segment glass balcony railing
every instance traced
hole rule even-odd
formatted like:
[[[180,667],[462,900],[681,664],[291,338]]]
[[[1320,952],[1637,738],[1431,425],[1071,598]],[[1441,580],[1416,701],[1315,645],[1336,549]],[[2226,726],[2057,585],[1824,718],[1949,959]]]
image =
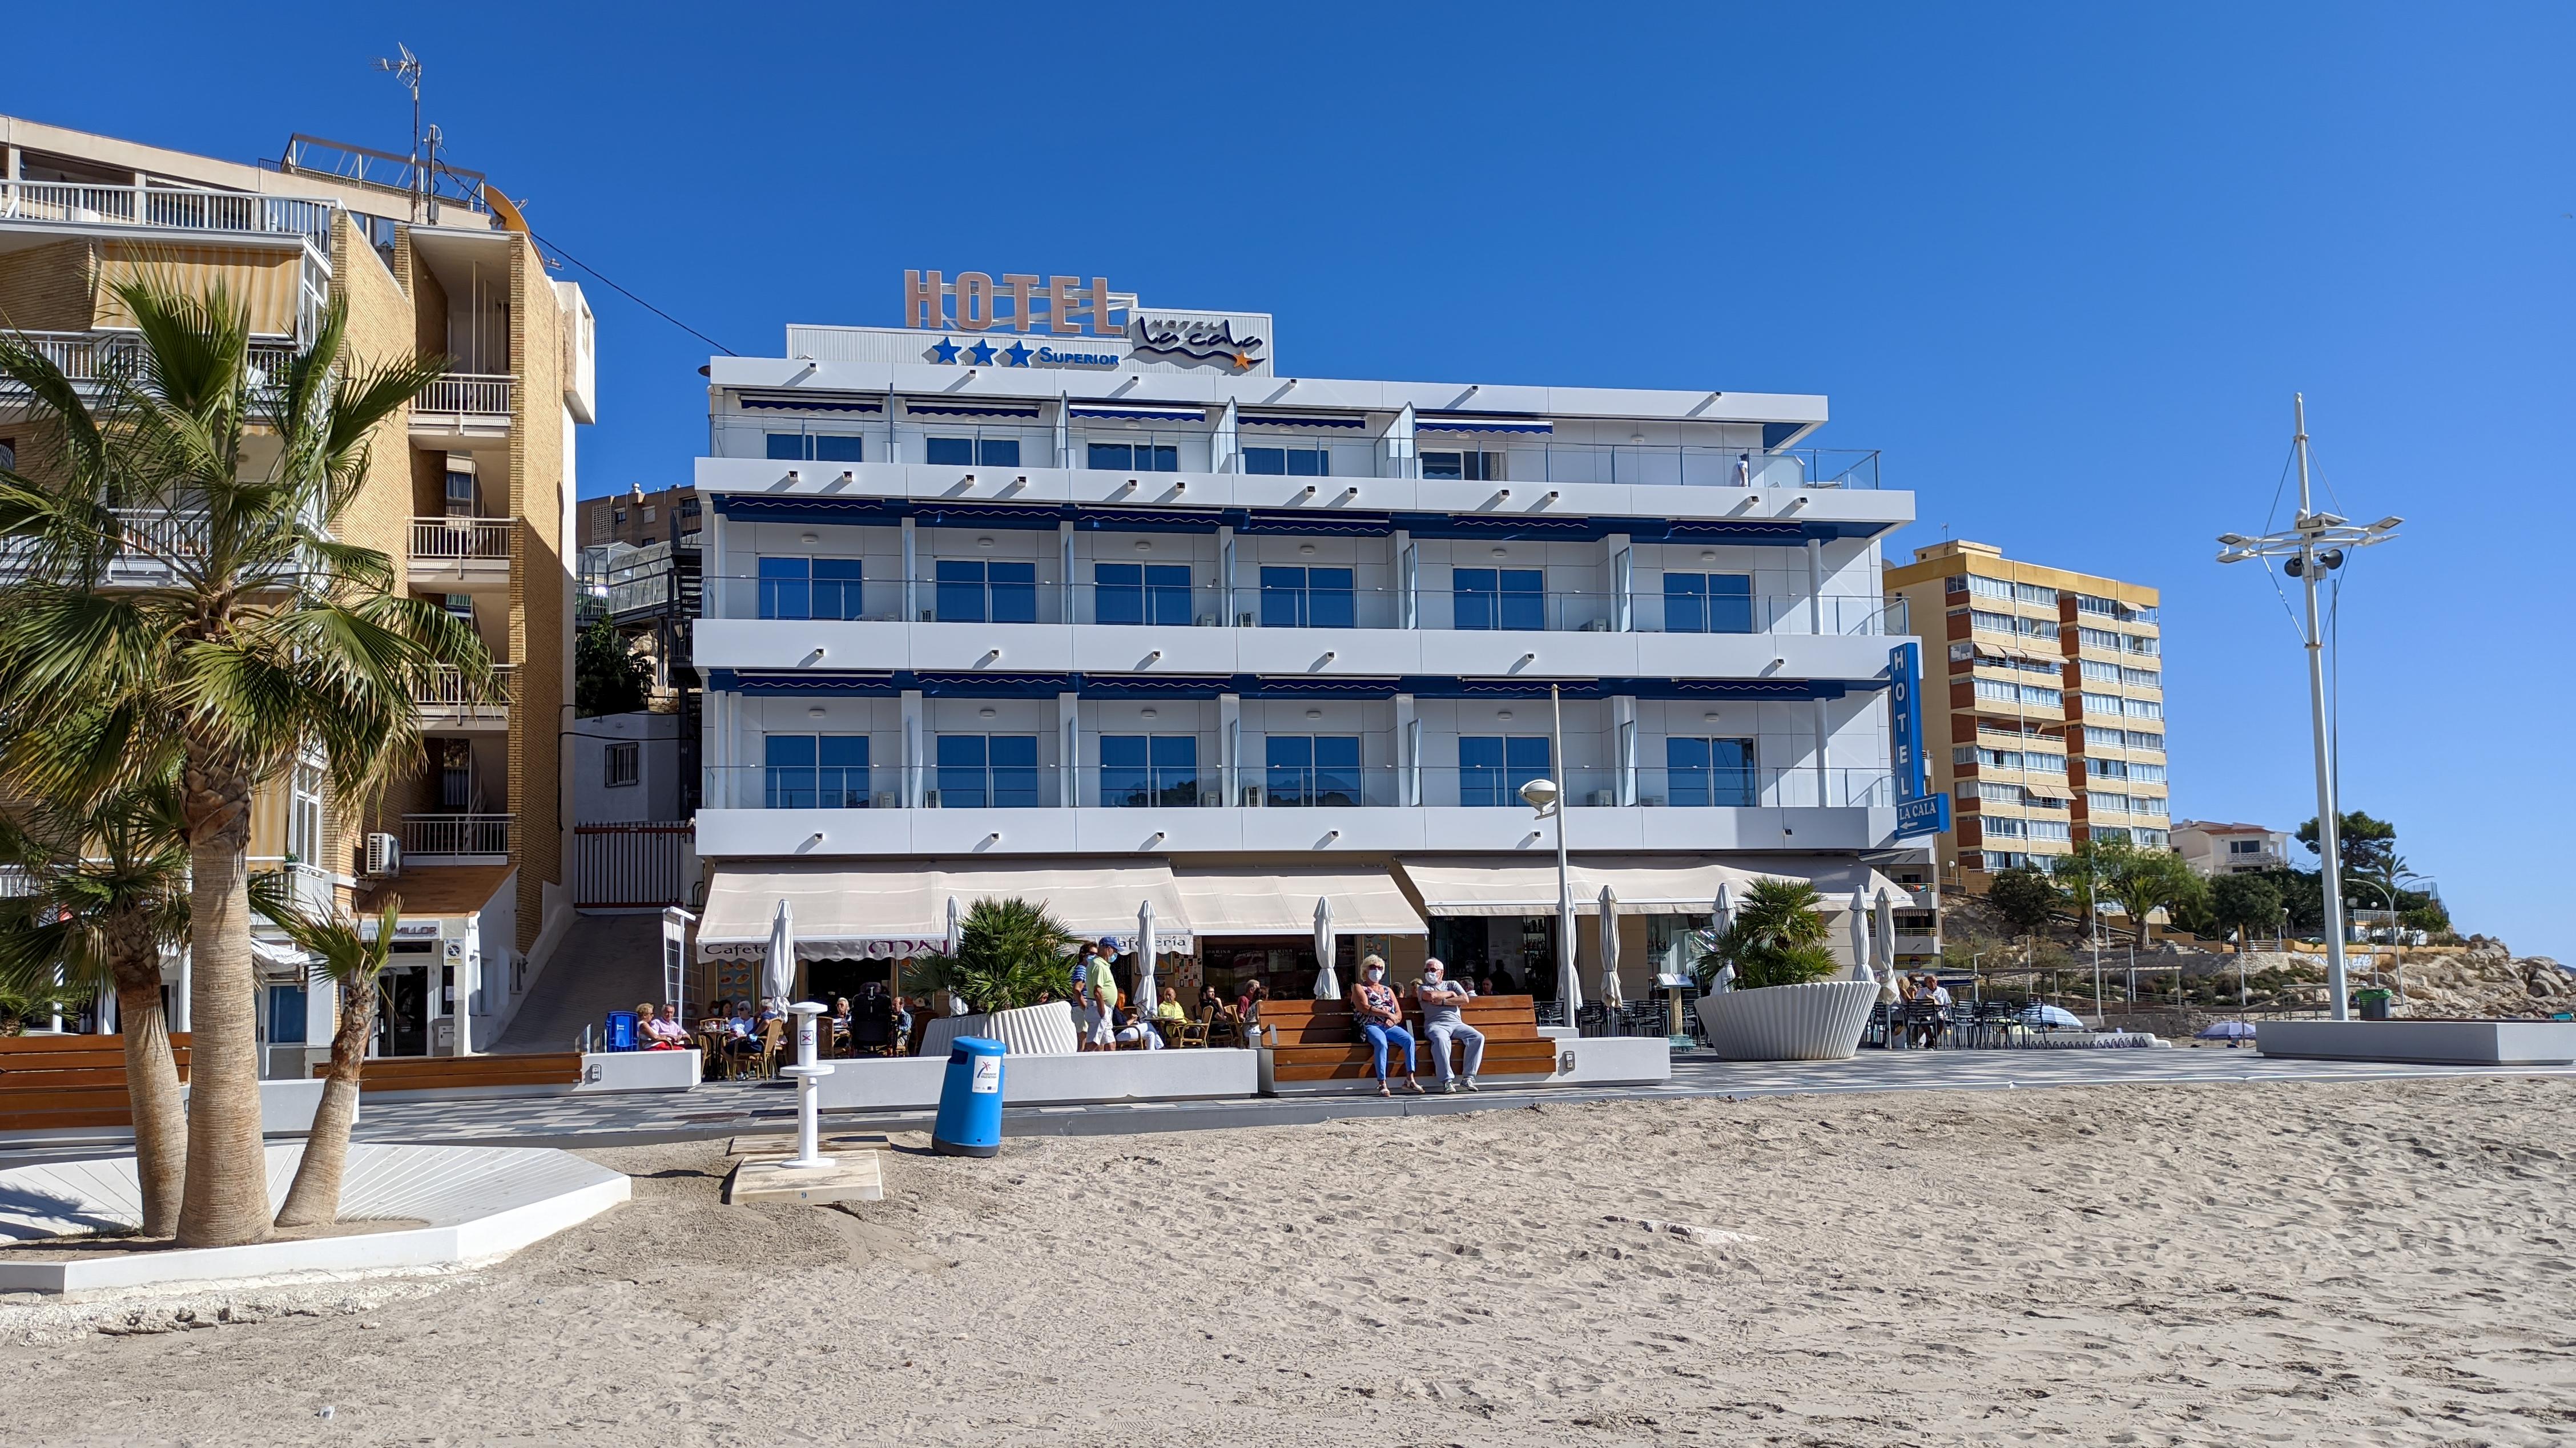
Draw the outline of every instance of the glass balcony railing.
[[[1410,590],[1353,586],[1350,569],[1248,567],[1262,582],[1228,588],[1190,579],[1189,570],[1175,565],[1165,581],[1065,584],[1041,575],[1037,564],[975,564],[971,575],[939,577],[937,562],[924,563],[925,577],[908,585],[899,580],[823,576],[819,569],[845,560],[796,560],[817,570],[802,576],[716,576],[705,579],[710,618],[753,619],[1132,625],[1179,627],[1421,629],[1425,630],[1877,635],[1901,631],[1890,623],[1890,604],[1879,596],[1722,593],[1699,592],[1642,591],[1628,594],[1571,590],[1421,588]]]
[[[1368,765],[1248,764],[1231,771],[1210,767],[983,765],[864,766],[768,765],[706,766],[704,804],[709,809],[961,809],[1069,807],[1093,808],[1484,808],[1528,811],[1516,791],[1539,772],[1502,767]],[[1798,766],[1639,767],[1630,769],[1577,765],[1563,772],[1576,808],[1719,808],[1887,807],[1893,804],[1892,777],[1887,769]]]

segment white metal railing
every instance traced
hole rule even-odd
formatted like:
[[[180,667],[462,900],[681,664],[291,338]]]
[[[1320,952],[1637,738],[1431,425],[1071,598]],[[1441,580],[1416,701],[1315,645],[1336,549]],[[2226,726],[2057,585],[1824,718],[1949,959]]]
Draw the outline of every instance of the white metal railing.
[[[130,371],[139,364],[142,344],[136,333],[103,330],[86,332],[35,332],[15,334],[76,384],[95,384],[120,369]],[[281,373],[296,351],[292,343],[254,340],[249,347],[249,363],[254,375],[254,385],[262,386]]]
[[[0,182],[0,219],[96,224],[103,223],[178,229],[303,236],[327,253],[335,204],[327,200],[273,196],[230,191],[26,181]]]
[[[306,915],[327,916],[335,903],[333,877],[329,871],[319,866],[278,856],[250,856],[247,863],[254,874],[275,872],[283,875],[285,902]],[[255,926],[266,927],[265,920],[254,919]]]
[[[207,546],[209,523],[204,513],[176,512],[166,509],[128,508],[113,510],[119,530],[119,553],[129,558],[163,562],[201,555]]]
[[[512,696],[516,664],[495,664],[488,683],[471,684],[459,670],[442,668],[414,689],[414,700],[428,724],[445,721],[506,723]]]
[[[401,846],[405,856],[506,855],[511,851],[515,816],[510,814],[406,814],[400,821]]]
[[[508,518],[432,517],[413,519],[409,554],[415,559],[467,560],[508,562],[517,523]]]
[[[510,413],[515,377],[504,374],[450,374],[430,382],[414,405],[415,414],[507,417]]]

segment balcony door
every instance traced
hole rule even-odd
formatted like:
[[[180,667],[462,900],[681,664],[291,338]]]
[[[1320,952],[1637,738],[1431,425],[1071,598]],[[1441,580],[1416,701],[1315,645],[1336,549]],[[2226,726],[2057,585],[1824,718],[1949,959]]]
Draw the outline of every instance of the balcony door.
[[[1260,570],[1260,618],[1262,627],[1354,627],[1354,569],[1288,566],[1263,566]]]
[[[1545,628],[1545,597],[1543,569],[1456,568],[1452,570],[1454,627],[1460,630],[1537,630]]]
[[[936,774],[940,808],[1027,808],[1039,806],[1036,735],[941,734],[936,741]]]
[[[1198,804],[1197,737],[1193,735],[1105,735],[1100,738],[1100,804],[1109,807],[1193,807]]]
[[[1467,807],[1491,807],[1517,804],[1519,787],[1534,779],[1547,777],[1550,767],[1551,741],[1544,735],[1515,736],[1462,736],[1459,740],[1459,805]]]
[[[1754,772],[1754,741],[1746,738],[1670,738],[1666,740],[1668,802],[1674,807],[1751,807],[1757,803],[1758,788]]]
[[[1359,804],[1362,796],[1360,742],[1356,735],[1269,735],[1265,741],[1265,802],[1272,806],[1343,806]]]

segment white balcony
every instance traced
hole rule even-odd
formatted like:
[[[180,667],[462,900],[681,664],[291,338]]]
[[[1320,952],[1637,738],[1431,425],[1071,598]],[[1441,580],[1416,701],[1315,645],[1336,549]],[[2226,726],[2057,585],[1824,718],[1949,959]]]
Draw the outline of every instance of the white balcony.
[[[507,732],[516,665],[494,665],[489,683],[472,686],[457,669],[441,669],[414,693],[422,730],[434,733]]]
[[[141,363],[143,351],[138,333],[102,329],[82,332],[35,332],[14,334],[51,363],[82,393],[95,396],[103,382],[117,376],[132,376]],[[255,340],[250,344],[248,359],[254,385],[265,390],[270,380],[280,376],[297,349],[293,342],[281,339]]]
[[[465,813],[404,814],[400,822],[399,834],[405,866],[427,864],[501,863],[508,861],[514,845],[515,816],[510,814]]]
[[[410,427],[413,436],[422,440],[505,437],[510,429],[516,381],[514,376],[498,374],[449,374],[430,383],[412,405]]]
[[[25,181],[0,181],[0,220],[84,227],[101,225],[302,237],[327,255],[336,206],[332,201],[217,190]]]
[[[519,524],[515,518],[431,517],[411,520],[407,575],[412,585],[425,589],[469,593],[507,589],[509,583],[512,551]]]

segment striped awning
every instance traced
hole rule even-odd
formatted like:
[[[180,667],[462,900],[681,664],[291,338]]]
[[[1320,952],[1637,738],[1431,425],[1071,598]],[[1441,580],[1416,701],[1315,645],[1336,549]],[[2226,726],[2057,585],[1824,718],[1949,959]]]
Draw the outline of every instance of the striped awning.
[[[1523,434],[1551,434],[1554,427],[1551,421],[1536,418],[1462,415],[1416,415],[1416,432]]]
[[[883,399],[853,398],[833,398],[767,394],[744,394],[738,398],[740,405],[745,409],[875,414],[883,411]]]
[[[1199,405],[1171,403],[1125,402],[1074,402],[1068,404],[1068,415],[1075,418],[1204,422],[1209,409]]]
[[[1269,414],[1239,410],[1237,417],[1238,425],[1244,427],[1262,427],[1360,429],[1366,426],[1365,418],[1357,415],[1295,414]]]
[[[905,412],[911,415],[1034,420],[1040,417],[1040,410],[1034,405],[1001,404],[937,399],[907,398],[902,401]]]

